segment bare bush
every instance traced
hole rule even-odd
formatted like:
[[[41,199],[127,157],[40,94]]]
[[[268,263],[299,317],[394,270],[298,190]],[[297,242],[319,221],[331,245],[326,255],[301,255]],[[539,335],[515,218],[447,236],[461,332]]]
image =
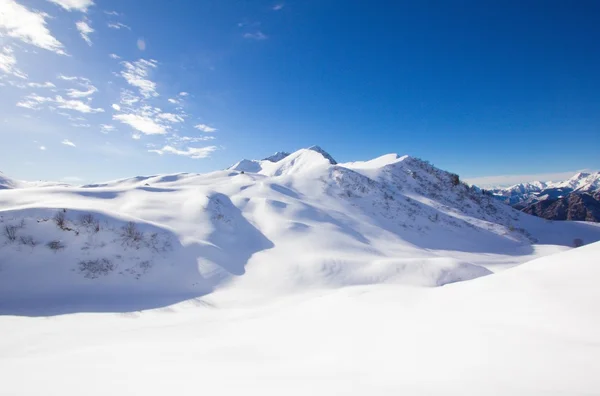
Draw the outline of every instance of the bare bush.
[[[155,252],[159,253],[163,253],[172,250],[172,243],[170,238],[168,234],[162,233],[155,233],[157,232],[151,234],[145,241],[146,246]]]
[[[115,265],[110,259],[102,258],[103,259],[88,260],[84,260],[79,262],[79,270],[83,273],[85,278],[93,279],[97,278],[101,276],[106,276],[115,269]]]
[[[79,218],[79,222],[81,226],[96,233],[100,231],[100,223],[92,214],[88,213],[84,214],[82,214]]]
[[[37,244],[37,243],[32,236],[21,236],[19,239],[19,243],[23,245],[26,245],[31,247],[35,247]]]
[[[133,247],[138,248],[140,244],[144,241],[144,234],[139,230],[134,222],[129,222],[121,228],[121,233],[120,233],[122,244]]]
[[[451,173],[450,176],[450,180],[453,186],[456,186],[460,184],[460,179],[458,175],[453,173]]]
[[[17,234],[19,227],[15,225],[5,225],[3,231],[3,233],[9,242],[13,242],[17,240]]]
[[[66,216],[64,208],[62,211],[57,212],[53,218],[53,220],[57,226],[59,228],[64,231],[66,227]]]
[[[584,245],[584,241],[580,238],[575,238],[573,242],[573,247],[577,248],[582,246]]]
[[[46,246],[50,249],[56,252],[65,248],[65,246],[62,242],[58,240],[56,240],[49,242]]]

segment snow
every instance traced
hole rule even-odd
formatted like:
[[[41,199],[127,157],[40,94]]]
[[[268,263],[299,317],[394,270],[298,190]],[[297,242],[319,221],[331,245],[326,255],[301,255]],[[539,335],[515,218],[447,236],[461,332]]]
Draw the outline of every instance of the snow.
[[[0,343],[1,394],[19,395],[56,394],[234,394],[251,391],[266,395],[299,394],[591,394],[600,387],[596,373],[600,341],[598,263],[600,224],[578,222],[552,222],[524,214],[464,184],[454,185],[450,174],[416,158],[391,154],[367,161],[338,164],[323,149],[314,147],[258,161],[243,160],[231,169],[204,174],[187,173],[145,176],[83,186],[11,187],[0,192],[0,327],[4,330]],[[571,250],[575,239],[582,239],[587,246]],[[48,244],[59,241],[62,247],[52,250]],[[15,231],[14,241],[7,236],[6,228]]]
[[[345,394],[412,395],[560,395],[595,394],[600,386],[597,374],[600,336],[600,320],[597,308],[600,244],[595,244],[534,261],[501,273],[437,288],[400,287],[382,284],[311,291],[258,304],[243,303],[244,294],[234,293],[225,304],[220,296],[199,299],[165,309],[131,314],[79,314],[40,319],[19,317],[0,317],[4,331],[0,346],[3,393],[13,395],[60,394],[85,394],[194,395],[200,392],[221,395],[259,392],[263,395]]]

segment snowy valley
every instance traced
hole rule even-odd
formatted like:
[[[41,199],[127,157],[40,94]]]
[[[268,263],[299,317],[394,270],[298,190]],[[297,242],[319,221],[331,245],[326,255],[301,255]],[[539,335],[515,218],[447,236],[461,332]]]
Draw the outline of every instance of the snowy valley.
[[[186,173],[132,178],[81,186],[23,183],[0,173],[0,324],[7,334],[0,342],[0,370],[8,375],[2,386],[6,394],[35,394],[58,385],[63,370],[76,378],[67,386],[70,393],[195,394],[195,381],[212,394],[233,394],[252,387],[266,394],[304,394],[315,388],[318,394],[551,394],[590,394],[600,389],[600,382],[593,374],[600,348],[600,321],[596,312],[600,294],[594,280],[599,273],[600,223],[550,221],[523,213],[462,182],[459,177],[414,157],[390,154],[368,161],[338,163],[324,150],[316,146],[291,153],[278,153],[263,160],[242,160],[227,169],[205,174]],[[37,383],[24,383],[24,374],[33,371],[39,374]],[[104,368],[99,382],[85,365]]]

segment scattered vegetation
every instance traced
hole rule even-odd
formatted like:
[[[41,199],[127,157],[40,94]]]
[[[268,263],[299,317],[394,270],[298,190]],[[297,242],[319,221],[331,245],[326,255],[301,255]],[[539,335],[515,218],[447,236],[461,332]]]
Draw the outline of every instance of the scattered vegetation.
[[[458,186],[460,183],[460,179],[458,175],[453,173],[450,173],[450,180],[453,186]]]
[[[62,209],[64,210],[57,212],[53,218],[53,220],[59,229],[64,230],[66,226],[66,210]]]
[[[88,213],[84,214],[82,214],[79,218],[79,224],[83,227],[97,234],[100,230],[100,223],[92,214]]]
[[[79,270],[82,272],[85,278],[92,279],[107,275],[115,269],[115,264],[111,260],[104,258],[100,259],[90,260],[83,260],[78,263]]]
[[[38,244],[37,243],[32,236],[22,236],[20,237],[19,238],[19,242],[20,244],[32,247],[34,247]]]
[[[55,240],[48,242],[46,245],[48,248],[56,252],[65,248],[65,246],[61,241],[57,240]]]
[[[121,238],[122,244],[127,246],[134,247],[139,250],[140,245],[144,240],[144,235],[142,231],[140,231],[134,222],[129,222],[121,228],[120,236]]]
[[[13,242],[17,240],[17,233],[19,228],[17,226],[13,225],[5,225],[4,228],[3,233],[9,242]]]

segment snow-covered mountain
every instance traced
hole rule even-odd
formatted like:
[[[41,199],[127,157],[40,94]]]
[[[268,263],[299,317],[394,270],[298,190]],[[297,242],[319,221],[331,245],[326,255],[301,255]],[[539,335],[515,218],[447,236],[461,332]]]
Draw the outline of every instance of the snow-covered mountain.
[[[322,149],[315,147],[256,161],[247,159],[226,170],[203,174],[186,173],[137,177],[77,187],[11,187],[0,191],[0,328],[0,370],[4,375],[1,390],[7,394],[42,394],[55,389],[61,394],[195,394],[200,390],[213,394],[238,394],[253,388],[266,395],[341,394],[593,394],[600,385],[595,369],[600,335],[597,253],[600,247],[600,224],[577,222],[551,222],[518,211],[420,159],[390,154],[368,161],[338,163]]]
[[[501,201],[527,213],[542,217],[551,220],[569,220],[598,221],[597,208],[600,204],[599,200],[595,198],[600,192],[600,172],[587,173],[579,172],[568,180],[556,182],[541,182],[537,181],[518,184],[510,187],[490,190],[494,197]]]
[[[590,173],[584,172],[579,172],[567,180],[555,182],[546,182],[536,181],[518,184],[505,188],[499,188],[488,190],[492,193],[499,199],[511,205],[520,204],[519,207],[524,207],[532,203],[547,199],[555,199],[563,197],[573,192],[582,192],[593,193],[600,190],[600,172],[594,172]]]
[[[235,282],[238,287],[254,289],[259,284],[261,292],[372,283],[405,283],[434,286],[489,274],[489,270],[516,265],[540,254],[551,246],[571,246],[576,238],[587,243],[600,240],[600,228],[589,224],[551,224],[518,211],[458,181],[455,176],[416,158],[391,154],[368,161],[339,164],[318,146],[258,161],[244,160],[226,170],[203,174],[188,173],[139,177],[77,187],[44,187],[3,190],[0,196],[0,225],[4,231],[4,241],[1,245],[0,311],[37,308],[41,299],[59,308],[66,298],[94,309],[113,309],[127,295],[127,310],[141,301],[144,309],[202,295]],[[64,217],[59,225],[55,216]]]

